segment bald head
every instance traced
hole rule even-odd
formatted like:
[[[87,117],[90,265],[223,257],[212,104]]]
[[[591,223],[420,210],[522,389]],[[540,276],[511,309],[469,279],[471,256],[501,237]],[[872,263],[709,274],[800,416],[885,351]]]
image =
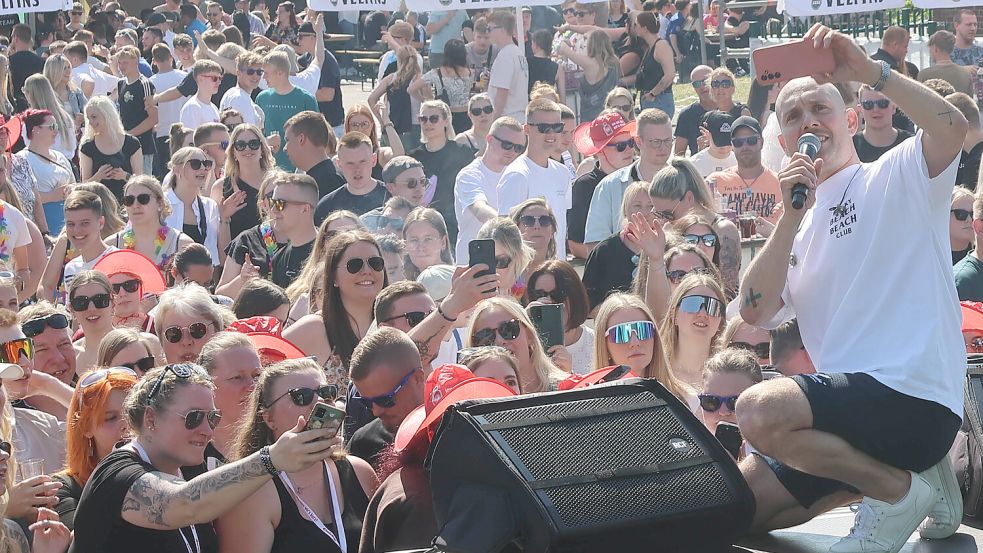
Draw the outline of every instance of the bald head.
[[[690,74],[691,81],[700,80],[706,77],[712,72],[712,68],[706,65],[699,65],[694,67]]]
[[[845,109],[846,106],[840,92],[833,83],[820,84],[810,77],[802,77],[788,81],[778,94],[775,104],[776,116],[784,131],[783,114],[786,109],[795,105],[800,99],[810,97],[817,97],[827,98],[834,109]]]

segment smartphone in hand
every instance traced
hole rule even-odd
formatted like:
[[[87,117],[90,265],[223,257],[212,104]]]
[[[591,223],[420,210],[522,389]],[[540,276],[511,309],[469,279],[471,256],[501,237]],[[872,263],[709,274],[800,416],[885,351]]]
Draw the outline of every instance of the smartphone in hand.
[[[479,277],[494,274],[496,270],[495,243],[493,239],[476,239],[469,242],[469,266],[472,267],[479,264],[485,264],[488,268],[481,271],[475,276]]]
[[[718,422],[715,432],[715,436],[733,458],[736,460],[738,459],[743,445],[743,438],[739,428],[736,424],[725,422]]]
[[[314,406],[307,420],[305,431],[310,430],[326,428],[333,429],[332,437],[336,436],[340,429],[346,416],[345,411],[327,403],[317,402]]]
[[[805,39],[756,49],[751,53],[756,80],[762,85],[769,85],[815,74],[824,73],[832,73],[836,67],[831,48],[815,47],[813,41]]]
[[[563,304],[535,304],[528,307],[528,311],[533,324],[536,329],[545,351],[556,345],[564,345],[563,314]]]

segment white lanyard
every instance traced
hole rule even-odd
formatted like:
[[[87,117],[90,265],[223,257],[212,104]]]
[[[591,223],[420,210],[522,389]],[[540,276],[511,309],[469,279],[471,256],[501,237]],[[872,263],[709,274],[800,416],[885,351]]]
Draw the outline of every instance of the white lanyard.
[[[307,516],[318,528],[338,545],[342,553],[347,553],[347,543],[342,521],[341,516],[341,512],[335,482],[330,469],[325,460],[324,465],[324,469],[328,479],[334,519],[338,532],[337,536],[327,528],[318,516],[299,495],[295,489],[286,473],[282,471],[278,474],[281,480],[298,503],[305,512]]]
[[[192,524],[190,527],[194,542],[195,549],[192,548],[190,543],[180,528],[176,529],[184,542],[189,553],[201,553],[201,548],[195,526]],[[152,464],[145,450],[138,442],[135,440],[129,443],[145,463],[153,465]]]

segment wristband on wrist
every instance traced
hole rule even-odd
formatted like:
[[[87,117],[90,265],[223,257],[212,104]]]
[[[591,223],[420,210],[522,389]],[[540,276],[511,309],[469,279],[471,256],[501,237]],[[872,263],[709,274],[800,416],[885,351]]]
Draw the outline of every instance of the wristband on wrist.
[[[448,317],[444,312],[442,309],[442,304],[437,304],[437,310],[440,315],[446,320],[449,322],[455,322],[457,321],[457,317],[453,318]]]
[[[891,73],[891,69],[889,64],[885,61],[879,61],[881,68],[879,79],[872,85],[872,89],[876,91],[882,91]]]
[[[278,476],[279,472],[273,463],[270,453],[270,446],[265,446],[260,449],[259,453],[260,457],[260,461],[264,468],[269,474],[273,476]]]

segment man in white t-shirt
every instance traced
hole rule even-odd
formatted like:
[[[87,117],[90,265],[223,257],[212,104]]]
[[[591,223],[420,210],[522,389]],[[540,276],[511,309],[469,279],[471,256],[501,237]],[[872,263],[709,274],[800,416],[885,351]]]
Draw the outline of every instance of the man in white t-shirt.
[[[916,528],[923,538],[944,539],[956,533],[962,518],[962,497],[947,454],[962,421],[966,354],[960,331],[961,317],[952,275],[948,236],[950,199],[968,121],[955,107],[923,85],[892,71],[885,62],[872,60],[850,37],[816,25],[805,37],[831,49],[836,69],[828,81],[866,83],[895,102],[921,129],[914,140],[906,141],[873,163],[861,164],[851,137],[860,125],[856,112],[847,107],[835,86],[803,78],[788,82],[775,102],[782,142],[791,160],[779,175],[785,210],[764,248],[757,254],[744,278],[739,296],[742,318],[751,325],[771,329],[795,315],[805,347],[819,372],[767,381],[745,391],[737,402],[737,417],[744,436],[760,455],[751,455],[740,464],[758,502],[753,525],[756,532],[797,525],[831,509],[862,499],[851,534],[827,549],[835,553],[898,552]],[[798,137],[807,132],[819,137],[821,144],[816,162],[797,152]],[[803,209],[792,207],[796,185],[807,193]]]
[[[504,115],[512,117],[521,123],[525,123],[525,108],[529,101],[528,92],[529,71],[527,61],[522,52],[511,40],[515,31],[515,17],[511,12],[497,11],[488,16],[488,31],[494,47],[499,51],[492,66],[489,80],[488,89],[494,107],[493,118]]]
[[[168,102],[159,102],[158,107],[158,122],[156,128],[156,135],[157,155],[154,160],[159,162],[155,170],[155,175],[162,177],[169,160],[169,150],[168,141],[171,126],[175,123],[179,122],[181,109],[184,103],[182,99]],[[187,73],[180,70],[174,69],[171,49],[165,43],[157,43],[152,50],[152,59],[157,71],[150,79],[156,90],[161,91],[176,87],[186,77]]]
[[[725,170],[738,165],[731,141],[731,132],[734,118],[726,112],[715,110],[704,114],[701,126],[704,132],[708,132],[710,136],[710,143],[708,147],[692,155],[689,159],[697,169],[704,179],[712,173]]]
[[[560,107],[551,100],[542,98],[533,101],[526,107],[524,131],[528,138],[527,151],[504,169],[498,188],[498,210],[501,215],[508,215],[511,209],[527,199],[539,197],[544,198],[556,217],[556,254],[558,259],[566,260],[566,212],[572,205],[571,182],[572,176],[566,166],[549,158],[559,150],[558,141],[559,135],[563,130]]]
[[[215,105],[211,103],[211,97],[218,91],[222,77],[222,68],[217,64],[209,60],[198,60],[194,65],[191,72],[197,85],[197,93],[187,100],[180,113],[180,122],[189,129],[197,129],[201,124],[220,121],[219,113]]]
[[[89,49],[85,43],[80,41],[73,41],[66,46],[63,52],[72,65],[72,82],[89,98],[99,95],[103,96],[115,91],[119,78],[93,67],[88,61]]]
[[[263,58],[257,52],[247,51],[240,54],[237,58],[237,85],[229,89],[223,96],[220,102],[220,110],[231,109],[236,109],[243,117],[243,122],[255,125],[259,128],[263,128],[263,112],[253,101],[251,95],[258,86],[263,77]]]
[[[456,259],[463,263],[469,257],[469,242],[474,239],[483,224],[498,215],[498,193],[497,189],[503,170],[524,151],[526,138],[521,124],[509,117],[502,117],[493,122],[490,128],[485,153],[461,170],[458,174],[454,187],[455,207],[459,229],[456,247]]]
[[[66,263],[63,271],[64,289],[68,292],[72,280],[77,273],[83,270],[91,269],[100,259],[117,248],[107,245],[101,236],[101,232],[105,224],[105,219],[101,200],[97,195],[91,192],[80,190],[75,190],[66,198],[64,206],[65,220],[65,231],[74,249],[81,254]]]

